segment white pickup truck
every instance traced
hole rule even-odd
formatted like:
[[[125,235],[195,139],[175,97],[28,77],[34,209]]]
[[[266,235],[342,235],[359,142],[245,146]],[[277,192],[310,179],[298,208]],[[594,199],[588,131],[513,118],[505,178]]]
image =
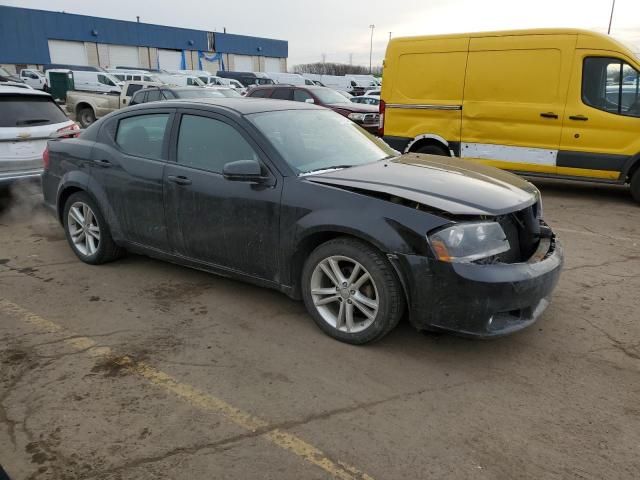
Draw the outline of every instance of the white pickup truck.
[[[89,126],[99,118],[121,108],[128,106],[134,93],[141,89],[161,85],[161,83],[154,82],[134,81],[124,83],[121,93],[104,93],[80,91],[74,90],[67,93],[66,109],[70,116],[76,120],[84,129]]]

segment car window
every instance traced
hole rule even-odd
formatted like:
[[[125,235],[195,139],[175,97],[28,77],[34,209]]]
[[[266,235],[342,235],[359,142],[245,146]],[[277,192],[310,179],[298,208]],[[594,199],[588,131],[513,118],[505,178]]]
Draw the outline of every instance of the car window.
[[[270,90],[268,89],[260,89],[253,91],[250,96],[253,97],[264,98],[269,96]]]
[[[148,89],[147,93],[146,102],[160,101],[162,99],[160,91],[157,89]]]
[[[111,86],[115,86],[114,82],[112,82],[109,78],[104,75],[99,74],[98,77],[98,82],[105,85]]]
[[[356,103],[362,103],[363,101],[364,100],[358,97],[356,97],[351,99],[351,102]]]
[[[258,156],[250,145],[235,128],[221,121],[211,118],[192,115],[183,115],[180,126],[177,149],[177,163],[217,173],[222,173],[223,166],[227,163],[239,160],[259,160]]]
[[[614,58],[600,57],[590,57],[585,59],[583,65],[582,98],[584,103],[595,108],[616,114],[629,116],[640,117],[640,79],[638,71],[622,60]]]
[[[143,88],[143,86],[141,85],[131,84],[127,87],[126,96],[134,96],[132,95]]]
[[[293,100],[295,101],[304,102],[308,99],[313,99],[313,97],[305,90],[300,89],[296,89],[295,91],[294,89],[294,95]]]
[[[169,114],[149,114],[124,118],[119,121],[116,137],[116,142],[123,151],[128,154],[153,159],[162,159],[162,147]]]
[[[147,92],[145,90],[141,90],[141,91],[136,92],[133,96],[130,103],[133,104],[137,104],[144,103],[145,101],[145,96]]]
[[[57,105],[50,96],[40,95],[0,95],[0,127],[23,127],[49,125],[67,122],[68,118]]]
[[[277,88],[273,90],[271,97],[271,98],[275,99],[292,100],[293,97],[291,88]]]
[[[168,100],[177,98],[175,94],[172,91],[168,90],[162,90],[162,96],[163,98]]]

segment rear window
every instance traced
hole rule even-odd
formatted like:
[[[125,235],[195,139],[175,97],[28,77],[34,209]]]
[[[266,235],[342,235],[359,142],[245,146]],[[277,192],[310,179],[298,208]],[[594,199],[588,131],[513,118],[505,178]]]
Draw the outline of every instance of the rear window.
[[[17,127],[38,126],[56,124],[65,122],[69,120],[50,96],[30,95],[0,95],[0,127]]]

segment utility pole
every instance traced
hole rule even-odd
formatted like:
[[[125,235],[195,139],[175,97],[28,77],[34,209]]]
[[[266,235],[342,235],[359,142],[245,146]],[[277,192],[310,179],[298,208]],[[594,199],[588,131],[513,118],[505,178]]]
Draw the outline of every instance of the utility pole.
[[[392,36],[392,32],[389,32],[389,40],[391,40]]]
[[[372,24],[368,27],[371,29],[370,46],[370,57],[369,74],[373,73],[372,72],[372,42],[375,26],[376,25]]]
[[[613,19],[615,4],[615,0],[613,0],[611,9],[610,18],[608,29],[608,33],[610,36],[611,32],[612,20]]]
[[[353,53],[350,53],[349,56],[349,65],[353,65]]]

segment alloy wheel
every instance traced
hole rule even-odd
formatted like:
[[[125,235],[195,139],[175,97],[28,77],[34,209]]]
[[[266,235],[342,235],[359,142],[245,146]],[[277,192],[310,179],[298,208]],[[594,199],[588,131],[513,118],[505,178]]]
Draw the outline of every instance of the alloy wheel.
[[[100,229],[95,215],[91,208],[85,202],[75,202],[70,208],[68,214],[68,230],[74,246],[82,255],[87,256],[95,254],[99,247],[100,243]]]
[[[332,327],[342,332],[349,333],[357,333],[367,329],[375,321],[379,306],[379,295],[375,282],[364,266],[355,260],[345,256],[330,256],[320,261],[315,267],[310,280],[310,290],[314,305],[321,317]]]

